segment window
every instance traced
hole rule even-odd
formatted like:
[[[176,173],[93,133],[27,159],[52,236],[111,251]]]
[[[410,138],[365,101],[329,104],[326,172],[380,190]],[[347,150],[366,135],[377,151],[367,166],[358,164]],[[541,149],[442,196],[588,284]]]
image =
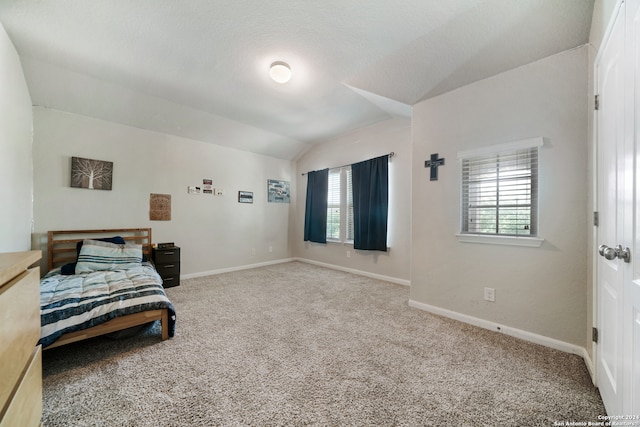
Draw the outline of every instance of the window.
[[[538,182],[538,147],[542,145],[542,138],[502,146],[474,152],[460,153],[462,172],[462,219],[461,230],[462,234],[473,234],[503,236],[536,237],[538,232],[537,228],[538,210],[537,198]]]
[[[327,240],[338,242],[353,242],[353,204],[351,170],[351,166],[346,166],[329,170],[327,217]]]

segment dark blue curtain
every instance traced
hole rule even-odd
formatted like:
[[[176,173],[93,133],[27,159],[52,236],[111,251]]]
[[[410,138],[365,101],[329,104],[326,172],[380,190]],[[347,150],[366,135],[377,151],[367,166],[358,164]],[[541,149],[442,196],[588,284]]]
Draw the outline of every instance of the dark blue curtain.
[[[388,163],[389,155],[376,158],[351,165],[352,171],[353,202],[354,216],[354,249],[366,250],[387,251],[388,188]]]
[[[308,180],[307,185],[304,233],[304,241],[308,241],[320,243],[326,243],[327,212],[328,198],[328,178],[329,168],[324,170],[308,172],[307,174]]]

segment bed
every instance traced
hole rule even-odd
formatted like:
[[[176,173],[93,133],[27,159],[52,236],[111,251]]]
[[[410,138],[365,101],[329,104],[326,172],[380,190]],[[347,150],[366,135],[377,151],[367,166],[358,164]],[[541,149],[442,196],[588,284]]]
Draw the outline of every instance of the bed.
[[[118,229],[48,231],[47,262],[48,273],[41,279],[40,286],[41,337],[39,342],[46,350],[86,339],[125,330],[159,320],[162,327],[161,339],[165,340],[174,335],[176,315],[174,307],[166,295],[162,284],[162,280],[150,261],[152,236],[150,228],[124,228]]]

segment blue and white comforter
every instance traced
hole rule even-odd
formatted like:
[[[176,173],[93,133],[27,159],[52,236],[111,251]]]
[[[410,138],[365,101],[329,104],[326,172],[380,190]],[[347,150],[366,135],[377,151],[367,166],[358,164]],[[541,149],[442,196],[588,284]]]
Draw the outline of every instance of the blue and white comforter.
[[[175,310],[165,293],[160,276],[149,262],[126,270],[100,271],[71,275],[60,275],[58,269],[50,271],[41,281],[40,289],[41,333],[39,344],[45,347],[51,344],[63,334],[89,328],[117,317],[139,312],[165,308],[169,309],[169,336],[173,336],[175,329]]]

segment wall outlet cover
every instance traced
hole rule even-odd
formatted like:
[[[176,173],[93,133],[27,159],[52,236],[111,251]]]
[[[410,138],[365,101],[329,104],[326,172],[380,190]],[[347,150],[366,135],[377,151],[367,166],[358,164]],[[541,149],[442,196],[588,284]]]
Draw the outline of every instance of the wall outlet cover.
[[[484,287],[484,299],[487,301],[491,302],[495,302],[495,288]]]

